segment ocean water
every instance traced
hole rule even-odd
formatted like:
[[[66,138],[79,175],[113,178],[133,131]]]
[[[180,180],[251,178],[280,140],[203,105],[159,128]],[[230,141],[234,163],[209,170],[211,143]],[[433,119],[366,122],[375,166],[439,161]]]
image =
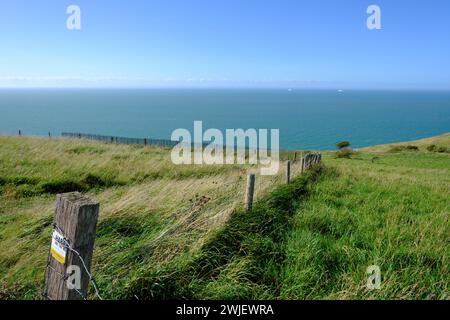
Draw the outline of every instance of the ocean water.
[[[49,131],[55,136],[65,132],[74,132],[145,138],[157,138],[170,139],[172,131],[178,128],[185,128],[193,132],[193,120],[202,120],[204,129],[213,128],[224,130],[228,128],[280,129],[280,146],[285,149],[334,149],[337,141],[348,140],[355,147],[417,139],[450,132],[450,92],[428,91],[354,91],[316,90],[254,89],[250,90],[214,89],[29,89],[1,89],[0,94],[0,134],[17,134],[19,129],[26,135],[47,135]]]

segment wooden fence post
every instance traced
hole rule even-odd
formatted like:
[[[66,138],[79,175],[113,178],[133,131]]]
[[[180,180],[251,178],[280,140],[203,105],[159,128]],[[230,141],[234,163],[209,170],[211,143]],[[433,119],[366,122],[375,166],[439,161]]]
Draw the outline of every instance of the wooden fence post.
[[[21,136],[21,130],[19,128],[18,135]]]
[[[245,202],[246,211],[251,211],[252,209],[254,192],[255,180],[255,174],[249,174],[247,179],[246,198],[246,204]]]
[[[291,167],[291,162],[289,159],[286,164],[286,183],[288,184],[290,183]]]
[[[303,156],[300,160],[300,173],[303,174],[304,172],[305,163],[305,159]]]
[[[99,203],[90,199],[78,192],[71,192],[73,193],[57,194],[56,206],[53,227],[52,241],[45,276],[45,282],[44,295],[47,299],[54,300],[79,300],[86,299],[90,280],[90,270],[96,231],[96,227],[99,211]],[[73,286],[78,284],[78,288],[69,288],[70,282]],[[73,276],[75,280],[71,282],[66,278]]]

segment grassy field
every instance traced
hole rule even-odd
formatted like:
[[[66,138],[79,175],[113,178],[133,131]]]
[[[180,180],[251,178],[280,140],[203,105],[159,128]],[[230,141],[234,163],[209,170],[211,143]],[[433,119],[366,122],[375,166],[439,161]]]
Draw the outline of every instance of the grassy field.
[[[80,190],[99,200],[101,209],[93,260],[93,271],[103,297],[113,299],[162,299],[167,298],[232,299],[246,298],[257,299],[449,299],[449,269],[450,153],[427,151],[428,145],[450,148],[449,134],[402,145],[418,145],[418,150],[380,146],[360,150],[349,159],[337,159],[331,151],[324,154],[324,165],[295,178],[289,186],[283,185],[283,170],[275,177],[257,176],[255,209],[249,214],[242,210],[246,173],[259,169],[254,166],[175,166],[171,164],[169,150],[158,148],[103,144],[93,142],[10,137],[0,137],[0,299],[40,299],[50,237],[55,195],[60,192]],[[366,290],[366,268],[371,265],[380,265],[382,276],[381,290]],[[293,158],[292,152],[284,152],[283,158]],[[298,174],[298,162],[292,170]]]
[[[56,193],[78,190],[85,192],[98,200],[101,206],[93,264],[93,271],[106,297],[116,297],[145,269],[159,270],[177,258],[188,257],[199,248],[214,230],[223,225],[235,208],[243,205],[247,171],[259,173],[258,168],[249,166],[176,166],[171,163],[169,150],[160,148],[104,144],[89,141],[53,140],[34,138],[0,137],[0,298],[39,298],[42,286]],[[255,188],[256,200],[282,181],[282,172],[277,176],[258,176]]]
[[[316,299],[449,299],[449,249],[448,245],[450,234],[449,216],[450,208],[450,155],[425,153],[390,153],[379,155],[379,160],[373,163],[371,154],[361,153],[348,160],[325,159],[332,169],[312,187],[310,199],[301,203],[292,220],[292,228],[286,237],[285,251],[287,256],[280,277],[281,287],[279,297],[283,299],[311,298]],[[379,265],[382,277],[381,290],[366,290],[366,268],[371,265]]]

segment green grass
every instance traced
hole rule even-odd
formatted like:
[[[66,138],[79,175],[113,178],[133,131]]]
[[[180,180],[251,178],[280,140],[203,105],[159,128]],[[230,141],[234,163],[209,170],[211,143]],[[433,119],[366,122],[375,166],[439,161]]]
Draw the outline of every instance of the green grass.
[[[168,149],[113,145],[79,141],[0,137],[0,299],[39,299],[48,250],[55,197],[55,193],[79,189],[100,201],[101,209],[93,260],[93,271],[103,296],[110,299],[164,299],[175,298],[198,299],[449,299],[449,267],[450,154],[426,151],[429,144],[450,147],[450,135],[401,144],[418,146],[418,152],[386,145],[358,150],[350,159],[336,158],[333,152],[325,152],[324,165],[295,178],[290,185],[283,185],[283,170],[275,177],[257,177],[257,201],[252,212],[244,212],[242,206],[246,174],[258,168],[247,166],[175,166],[171,164]],[[369,265],[380,265],[382,280],[380,290],[368,290],[366,270]],[[293,159],[293,152],[283,152],[281,157]],[[298,174],[298,161],[292,170]]]
[[[309,200],[302,203],[293,220],[293,231],[289,233],[286,246],[287,256],[281,276],[283,283],[279,298],[286,299],[445,299],[449,299],[448,282],[449,276],[448,243],[450,231],[448,222],[450,206],[448,188],[450,181],[449,157],[424,154],[412,157],[407,154],[385,154],[374,165],[364,156],[349,160],[338,160],[327,159],[336,169],[325,176],[314,186]],[[382,278],[381,290],[366,290],[366,268],[371,265],[380,265]]]
[[[136,296],[142,299],[154,298],[159,299],[245,299],[270,298],[277,290],[278,284],[273,281],[281,269],[285,256],[283,243],[286,233],[290,227],[290,220],[301,201],[305,198],[312,183],[320,174],[321,168],[319,167],[304,175],[296,178],[288,185],[280,186],[275,190],[258,201],[251,212],[236,210],[230,218],[202,247],[194,256],[178,261],[162,272],[158,270],[145,270],[129,287],[124,297],[128,298]]]
[[[260,172],[256,166],[188,166],[176,166],[171,163],[169,149],[151,147],[104,144],[89,141],[7,137],[0,138],[0,298],[20,298],[33,299],[40,298],[47,255],[56,193],[80,190],[99,200],[101,206],[92,268],[104,296],[110,298],[118,297],[142,271],[150,266],[161,271],[173,261],[194,254],[208,237],[225,222],[236,208],[242,207],[243,203],[247,172]],[[268,177],[258,176],[256,187],[256,200],[282,181],[282,171],[278,176]]]

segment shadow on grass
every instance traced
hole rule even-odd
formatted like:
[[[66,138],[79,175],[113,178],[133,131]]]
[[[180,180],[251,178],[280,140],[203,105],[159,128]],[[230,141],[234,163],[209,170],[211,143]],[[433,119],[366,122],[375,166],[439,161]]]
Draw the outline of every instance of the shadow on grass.
[[[280,186],[276,190],[257,202],[251,212],[240,210],[235,211],[222,229],[215,234],[199,251],[194,257],[180,257],[162,269],[146,269],[125,288],[123,298],[130,299],[137,297],[141,299],[202,299],[213,298],[205,289],[208,285],[217,286],[217,282],[222,273],[227,273],[230,268],[236,261],[251,261],[244,266],[246,274],[242,288],[257,288],[253,290],[230,290],[224,289],[223,293],[215,291],[219,298],[234,299],[256,299],[256,292],[267,291],[276,296],[279,286],[276,275],[281,269],[285,256],[285,238],[291,226],[290,220],[294,214],[299,203],[308,193],[309,185],[319,177],[324,168],[318,166],[310,170],[305,174],[292,180],[289,185]]]

